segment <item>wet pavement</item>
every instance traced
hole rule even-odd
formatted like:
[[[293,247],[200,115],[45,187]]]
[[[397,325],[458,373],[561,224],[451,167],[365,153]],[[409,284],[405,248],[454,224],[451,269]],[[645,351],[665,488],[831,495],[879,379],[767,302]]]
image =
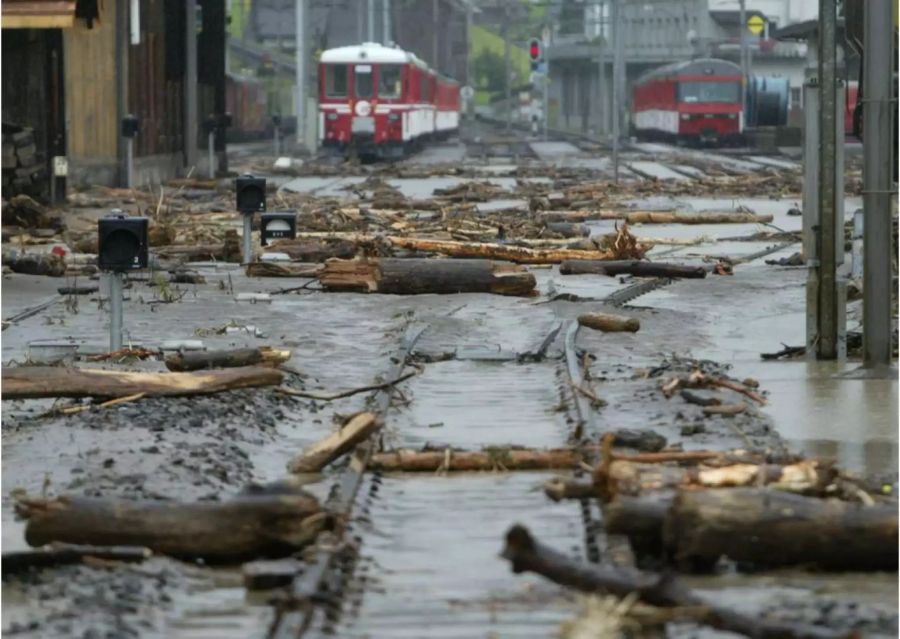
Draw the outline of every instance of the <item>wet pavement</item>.
[[[897,474],[898,380],[858,380],[839,376],[858,362],[762,361],[759,354],[805,342],[805,269],[770,266],[758,259],[736,266],[733,275],[672,282],[616,310],[603,299],[635,283],[635,277],[561,276],[557,267],[533,268],[539,295],[524,299],[477,294],[400,296],[323,293],[312,288],[254,304],[237,300],[241,293],[275,292],[310,280],[247,278],[237,264],[195,265],[208,283],[182,286],[187,292],[178,303],[158,304],[158,292],[139,281],[127,293],[125,324],[129,341],[152,347],[168,340],[201,340],[207,349],[266,345],[293,350],[286,385],[327,393],[370,384],[391,369],[390,358],[411,322],[427,326],[412,355],[418,373],[404,384],[386,416],[382,443],[389,448],[565,447],[574,425],[560,332],[542,361],[517,361],[515,355],[535,350],[553,329],[591,311],[624,312],[641,320],[640,333],[604,334],[581,330],[577,346],[590,354],[591,388],[606,405],[593,407],[592,421],[600,431],[622,428],[650,429],[687,449],[743,447],[747,442],[835,459],[841,467],[863,474]],[[374,495],[352,519],[362,539],[359,563],[343,600],[343,614],[308,634],[348,637],[556,637],[561,623],[576,614],[578,597],[534,575],[514,575],[499,555],[504,532],[514,523],[526,523],[540,540],[576,558],[585,557],[585,521],[577,502],[552,503],[540,488],[550,473],[385,474],[375,495],[368,474],[360,493]],[[52,401],[3,402],[3,551],[25,549],[22,523],[14,520],[10,491],[174,499],[225,499],[249,484],[283,479],[288,459],[332,431],[338,419],[366,407],[365,394],[329,403],[284,396],[264,387],[196,399],[152,399],[71,416],[45,416]],[[161,558],[122,570],[84,566],[41,570],[25,579],[4,580],[4,634],[26,637],[117,636],[204,638],[263,636],[274,615],[264,598],[244,591],[239,567],[213,570]],[[844,621],[885,637],[897,634],[896,574],[816,576],[798,570],[691,579],[705,595],[754,611],[794,612],[823,625],[835,623],[824,610],[845,610]],[[666,400],[642,370],[689,358],[718,362],[736,379],[755,378],[768,402],[734,418],[708,417],[678,397]],[[3,365],[44,354],[29,342],[73,340],[84,353],[106,351],[107,315],[96,295],[79,298],[77,310],[63,300],[3,331]],[[631,228],[638,237],[699,240],[694,245],[658,244],[649,257],[700,265],[707,256],[744,257],[777,243],[731,240],[771,228],[753,224],[703,225],[647,225]],[[727,211],[743,207],[775,217],[773,225],[788,231],[800,230],[800,218],[787,215],[800,198],[722,197],[636,198],[635,207]],[[507,191],[485,207],[515,205],[513,167],[468,159],[482,177],[387,178],[387,182],[412,199],[470,180],[487,180]],[[635,182],[644,174],[682,181],[695,170],[677,159],[692,153],[662,145],[639,145],[628,152]],[[54,297],[60,279],[13,274],[3,276],[3,313],[6,318]],[[588,155],[569,142],[533,143],[528,166],[587,166],[608,172],[608,158]],[[354,197],[347,189],[366,176],[280,177],[283,190],[325,197]],[[464,143],[451,142],[431,147],[402,165],[439,166],[468,158]],[[789,164],[784,158],[714,156],[733,170],[746,172]],[[304,487],[324,501],[337,472],[329,468]],[[613,231],[614,221],[588,223],[594,235]],[[766,258],[786,257],[801,248],[792,244]],[[227,326],[252,328],[219,335],[210,331]],[[144,362],[139,369],[163,370],[161,362]],[[673,636],[700,636],[691,627]],[[848,197],[847,216],[860,204]],[[563,294],[577,295],[582,301],[556,299]]]

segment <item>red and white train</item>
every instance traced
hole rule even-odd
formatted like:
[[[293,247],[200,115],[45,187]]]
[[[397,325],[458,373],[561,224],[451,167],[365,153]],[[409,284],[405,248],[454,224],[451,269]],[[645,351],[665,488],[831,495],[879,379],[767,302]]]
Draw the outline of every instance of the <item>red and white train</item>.
[[[319,67],[319,136],[321,146],[346,152],[354,148],[360,156],[387,158],[401,157],[424,140],[447,137],[458,129],[460,110],[459,83],[438,74],[412,53],[375,43],[329,49],[322,52]]]
[[[675,141],[721,144],[736,143],[741,140],[744,128],[741,85],[743,78],[739,65],[719,59],[698,59],[668,65],[652,70],[639,78],[633,87],[632,126],[638,137],[664,139]]]

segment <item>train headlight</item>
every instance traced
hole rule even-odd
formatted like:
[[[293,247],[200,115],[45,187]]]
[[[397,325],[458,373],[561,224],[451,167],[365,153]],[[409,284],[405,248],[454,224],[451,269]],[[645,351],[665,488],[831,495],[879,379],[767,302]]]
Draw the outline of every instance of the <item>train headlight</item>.
[[[400,121],[401,117],[399,113],[391,113],[389,114],[387,120],[391,122],[395,122]]]
[[[329,121],[336,121],[338,118],[338,114],[336,113],[330,113],[326,116]]]
[[[682,113],[680,117],[681,117],[681,120],[690,120],[690,114],[686,113]]]
[[[728,119],[732,119],[733,120],[737,118],[737,114],[733,113],[731,113],[727,115]]]

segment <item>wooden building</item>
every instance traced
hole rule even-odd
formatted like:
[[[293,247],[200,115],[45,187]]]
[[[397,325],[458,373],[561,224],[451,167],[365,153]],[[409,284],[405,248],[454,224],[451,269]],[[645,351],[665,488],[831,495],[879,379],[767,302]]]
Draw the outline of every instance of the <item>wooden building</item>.
[[[135,142],[135,184],[155,183],[187,172],[189,159],[196,165],[206,156],[196,152],[207,145],[201,122],[211,113],[223,113],[225,100],[225,0],[2,0],[3,51],[2,82],[4,152],[13,144],[12,135],[24,127],[33,130],[37,158],[49,174],[54,155],[67,158],[69,186],[96,184],[116,185],[124,183],[125,141],[121,134],[121,119],[128,113],[139,116],[140,130]],[[187,41],[197,43],[196,85],[191,86],[186,73]],[[191,88],[197,93],[191,127],[186,119],[187,94]],[[188,38],[188,14],[195,16],[195,33]],[[224,156],[224,135],[216,144]]]

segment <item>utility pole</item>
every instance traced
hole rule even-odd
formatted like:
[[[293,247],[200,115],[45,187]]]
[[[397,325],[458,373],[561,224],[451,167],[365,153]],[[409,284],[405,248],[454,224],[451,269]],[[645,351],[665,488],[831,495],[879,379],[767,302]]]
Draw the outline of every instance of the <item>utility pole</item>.
[[[185,5],[185,79],[184,77],[185,87],[184,142],[186,167],[196,167],[198,146],[198,108],[197,85],[198,74],[197,27],[197,7],[196,0],[186,0]]]
[[[367,0],[367,42],[375,42],[375,0]]]
[[[819,57],[818,62],[819,88],[819,167],[818,190],[819,238],[818,245],[819,275],[818,310],[818,337],[816,351],[817,359],[837,359],[839,334],[837,280],[837,261],[836,233],[843,232],[843,225],[838,223],[839,206],[836,200],[835,179],[843,180],[843,174],[837,175],[837,141],[836,120],[839,113],[837,107],[837,93],[838,83],[836,71],[837,59],[836,0],[819,0]]]
[[[439,36],[440,32],[439,17],[439,0],[432,0],[432,67],[437,70],[440,68],[439,61]]]
[[[295,0],[295,45],[296,101],[295,113],[296,117],[296,137],[298,146],[301,150],[306,147],[306,120],[305,116],[307,96],[307,84],[306,77],[308,44],[305,37],[306,13],[306,0]]]
[[[891,364],[892,352],[891,335],[892,275],[891,250],[892,144],[897,134],[893,129],[892,113],[893,65],[894,61],[892,0],[866,0],[864,10],[864,56],[863,135],[864,158],[863,181],[864,212],[863,247],[863,333],[864,367],[872,369],[888,369]]]
[[[598,9],[599,33],[598,42],[598,98],[596,102],[598,111],[598,131],[601,135],[605,135],[608,131],[607,122],[607,104],[606,77],[605,73],[606,57],[605,53],[606,43],[606,33],[604,15],[605,6],[603,0],[601,0],[597,3]]]
[[[511,91],[511,57],[509,30],[509,10],[507,4],[505,10],[505,14],[506,20],[503,28],[504,48],[504,64],[506,116],[506,131],[510,131],[511,127],[512,108]]]
[[[613,158],[614,182],[618,185],[619,177],[619,152],[621,132],[620,130],[623,94],[623,43],[620,4],[622,0],[611,0],[613,43],[614,47],[613,68],[613,85],[612,94],[613,112],[612,116]]]
[[[741,102],[742,106],[746,105],[746,96],[748,77],[748,51],[746,34],[747,32],[746,0],[740,0],[739,4],[740,10],[739,16],[740,50],[740,64],[742,76],[741,89]]]
[[[390,0],[382,0],[382,41],[384,45],[388,45],[391,41],[390,28]]]

